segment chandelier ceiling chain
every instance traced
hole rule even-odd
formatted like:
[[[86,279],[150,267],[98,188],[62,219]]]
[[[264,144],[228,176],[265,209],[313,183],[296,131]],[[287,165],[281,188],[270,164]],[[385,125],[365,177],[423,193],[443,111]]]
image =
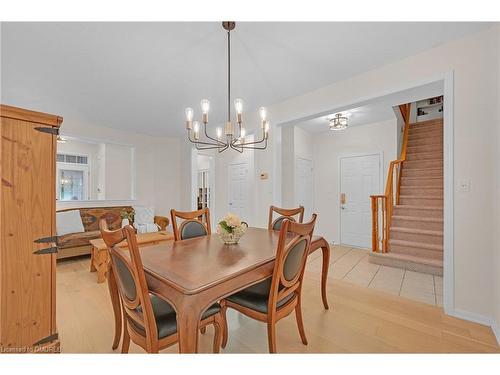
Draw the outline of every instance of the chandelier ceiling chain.
[[[243,101],[237,97],[234,102],[236,115],[237,131],[237,136],[236,136],[231,119],[231,107],[230,103],[231,97],[231,65],[230,42],[230,33],[235,27],[235,22],[223,22],[222,25],[227,32],[228,67],[227,92],[228,90],[227,103],[227,121],[224,130],[220,127],[216,127],[216,138],[209,135],[207,130],[208,120],[208,115],[210,104],[207,99],[202,99],[201,104],[204,140],[200,140],[201,129],[198,121],[193,121],[194,113],[193,109],[188,107],[185,111],[186,117],[186,127],[188,134],[188,140],[195,145],[196,149],[201,150],[216,149],[220,153],[230,148],[242,153],[244,149],[254,149],[263,150],[267,148],[269,129],[269,121],[266,120],[266,109],[262,106],[259,111],[261,122],[261,138],[256,141],[246,141],[246,131],[242,124],[242,117]],[[223,132],[225,136],[225,141],[222,140]]]

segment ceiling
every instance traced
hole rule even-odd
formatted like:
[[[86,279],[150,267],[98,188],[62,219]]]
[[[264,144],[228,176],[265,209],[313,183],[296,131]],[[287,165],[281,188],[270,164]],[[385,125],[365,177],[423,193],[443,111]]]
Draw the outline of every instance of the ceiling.
[[[346,109],[338,112],[348,117],[348,124],[350,127],[363,125],[388,120],[395,119],[395,115],[392,106],[385,103],[371,103],[364,105]],[[321,116],[304,121],[296,125],[306,130],[314,133],[329,132],[329,119],[334,117],[334,113]]]
[[[190,106],[194,107],[196,116],[200,117],[199,102],[204,97],[211,101],[210,123],[224,123],[226,110],[226,38],[219,22],[203,23],[47,23],[1,23],[1,102],[9,104],[61,115],[66,121],[104,126],[153,135],[178,136],[184,133],[184,108]],[[258,106],[266,106],[403,58],[488,27],[488,23],[283,23],[238,23],[232,35],[232,95],[243,99],[245,104],[244,119],[250,129],[258,123]]]
[[[393,107],[397,106],[400,104],[411,103],[416,101],[433,97],[443,95],[444,89],[443,81],[438,81],[397,92],[341,108],[330,114],[324,114],[318,115],[289,125],[295,125],[311,133],[333,133],[329,129],[329,119],[334,117],[334,113],[341,113],[348,118],[349,127],[358,126],[396,119]]]

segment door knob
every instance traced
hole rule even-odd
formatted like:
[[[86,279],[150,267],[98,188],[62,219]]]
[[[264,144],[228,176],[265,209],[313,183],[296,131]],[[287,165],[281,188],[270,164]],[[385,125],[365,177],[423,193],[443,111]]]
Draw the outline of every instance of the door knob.
[[[346,196],[345,193],[341,193],[340,196],[340,202],[342,205],[345,204],[346,200]]]

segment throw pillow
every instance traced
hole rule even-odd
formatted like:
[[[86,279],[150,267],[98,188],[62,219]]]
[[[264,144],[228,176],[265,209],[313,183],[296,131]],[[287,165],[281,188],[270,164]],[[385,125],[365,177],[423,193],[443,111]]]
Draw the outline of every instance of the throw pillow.
[[[72,211],[56,212],[56,231],[58,236],[62,236],[66,234],[75,233],[81,233],[85,231],[80,214],[80,210],[70,210]]]

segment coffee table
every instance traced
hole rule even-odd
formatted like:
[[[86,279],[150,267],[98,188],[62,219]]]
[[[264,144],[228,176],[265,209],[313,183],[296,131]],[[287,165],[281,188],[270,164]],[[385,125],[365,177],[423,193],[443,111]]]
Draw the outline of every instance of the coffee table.
[[[109,256],[106,245],[103,238],[89,240],[92,246],[91,255],[90,272],[97,272],[97,283],[103,283],[106,279],[106,275],[108,268],[109,260]],[[174,237],[173,233],[166,231],[158,231],[160,232],[142,233],[137,234],[137,242],[139,246],[150,245],[154,245],[166,241],[172,241]],[[117,246],[125,248],[128,246],[126,241],[124,241]]]

